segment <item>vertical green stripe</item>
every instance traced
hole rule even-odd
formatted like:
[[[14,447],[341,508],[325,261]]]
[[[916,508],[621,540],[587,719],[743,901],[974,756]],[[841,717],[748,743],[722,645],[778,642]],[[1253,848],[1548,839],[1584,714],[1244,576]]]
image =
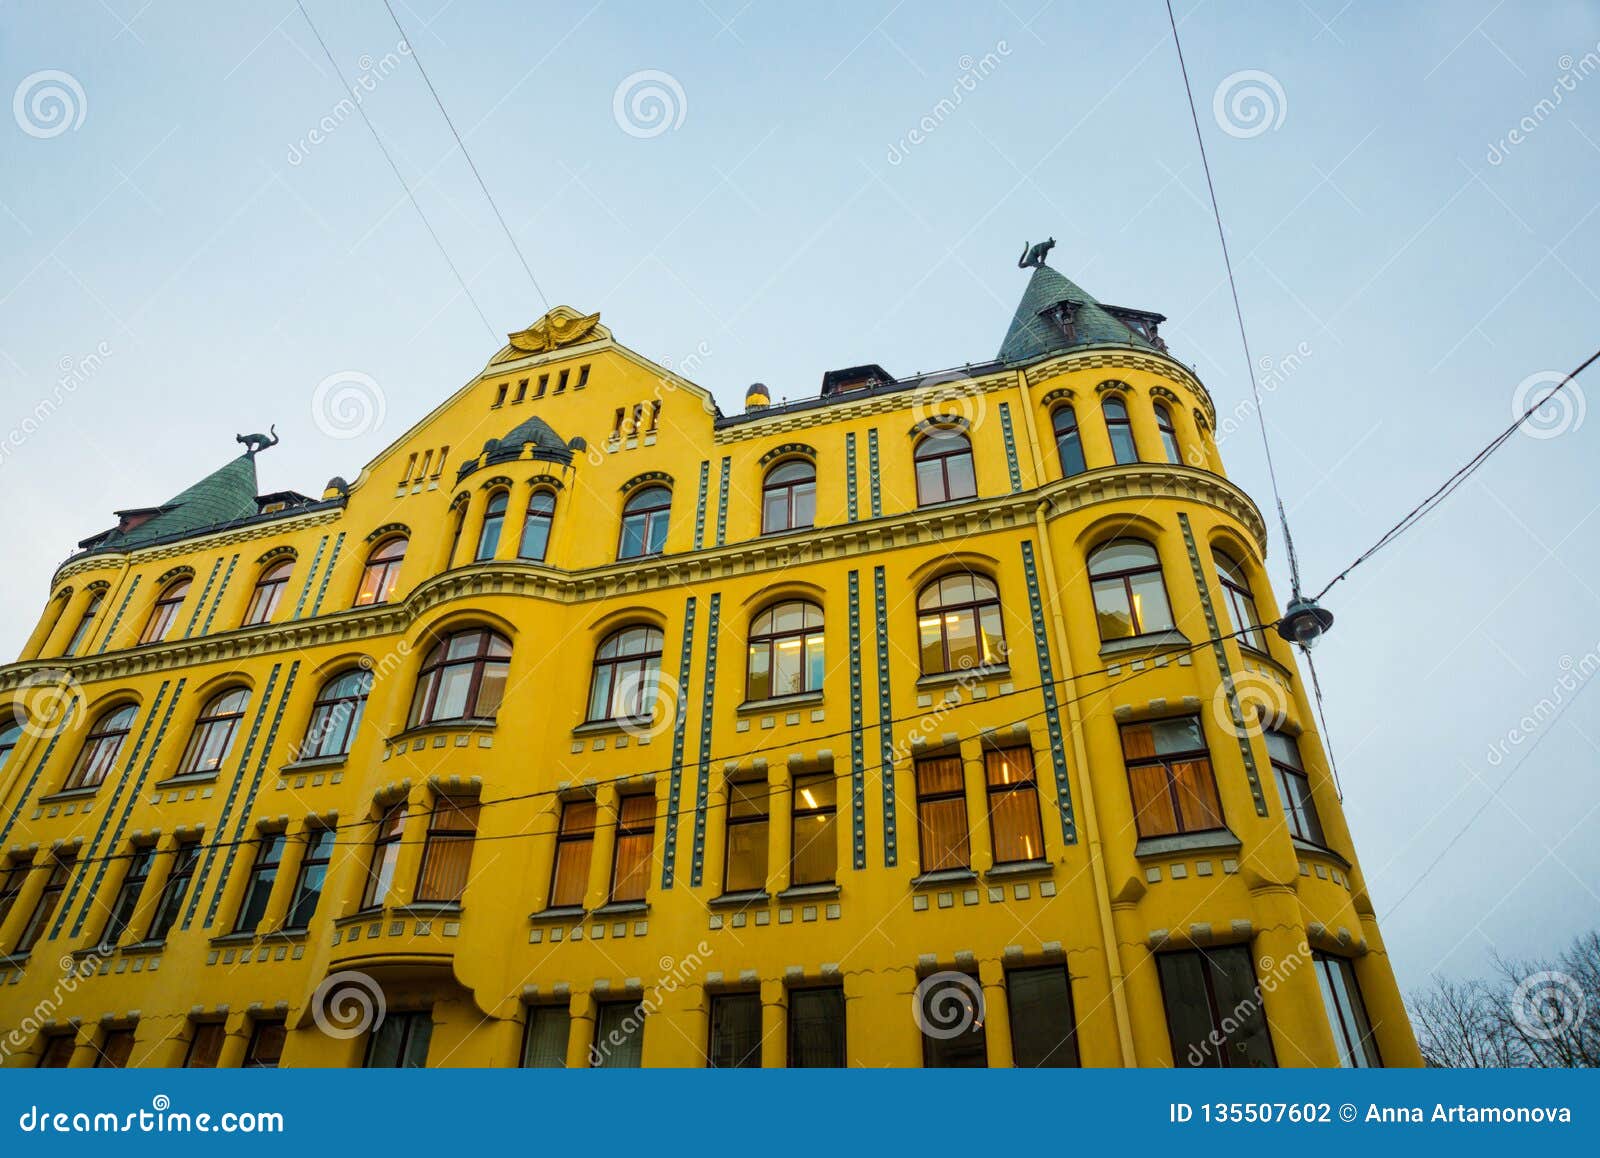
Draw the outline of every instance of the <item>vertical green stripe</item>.
[[[672,887],[675,871],[675,858],[681,796],[681,785],[687,721],[688,693],[691,676],[691,663],[696,614],[696,598],[690,595],[686,601],[676,697],[662,873],[662,889]],[[705,481],[705,472],[703,463],[702,487]]]
[[[875,518],[882,516],[881,486],[878,431],[875,427],[868,430],[870,504],[871,516]]]
[[[845,437],[846,467],[847,519],[852,522],[858,519],[858,509],[856,436],[854,432],[847,432]]]
[[[347,533],[340,531],[336,538],[327,566],[324,571],[311,612],[312,617],[316,616],[320,611],[331,577],[340,556],[342,546]]]
[[[694,841],[692,855],[691,886],[697,887],[701,884],[703,875],[705,831],[709,798],[709,777],[720,610],[720,592],[712,594],[709,602],[707,647],[705,660],[700,744],[698,754],[698,768]]]
[[[874,567],[874,584],[878,702],[878,722],[882,788],[882,802],[885,848],[884,867],[895,867],[897,863],[896,807],[895,788],[895,750],[892,729],[892,720],[887,613],[886,579],[884,565]]]
[[[218,556],[215,560],[182,636],[187,639],[192,636],[203,609],[211,591],[218,572],[222,564],[222,557]]]
[[[864,782],[864,754],[860,603],[860,574],[856,569],[848,572],[848,612],[851,746],[851,801],[853,864],[857,870],[866,868]]]
[[[1077,842],[1054,670],[1032,541],[1024,541],[1021,545],[1032,627],[1035,639],[1045,708],[1045,717],[1052,758],[1063,839],[1068,846]]]
[[[318,568],[328,542],[328,535],[323,535],[320,539],[304,584],[297,602],[291,619],[300,619],[315,579]]]
[[[142,575],[136,575],[130,585],[97,650],[96,654],[103,654],[107,649],[118,628],[128,606],[142,579]]]
[[[697,502],[696,506],[694,540],[694,546],[696,550],[702,549],[704,545],[704,537],[708,498],[710,460],[704,460],[700,465]]]
[[[1009,404],[1002,401],[999,406],[1005,452],[1006,453],[1011,493],[1019,492],[1022,488],[1018,456]]]
[[[234,554],[230,559],[211,607],[202,626],[201,631],[202,636],[209,633],[211,625],[224,598],[230,580],[240,555]]]

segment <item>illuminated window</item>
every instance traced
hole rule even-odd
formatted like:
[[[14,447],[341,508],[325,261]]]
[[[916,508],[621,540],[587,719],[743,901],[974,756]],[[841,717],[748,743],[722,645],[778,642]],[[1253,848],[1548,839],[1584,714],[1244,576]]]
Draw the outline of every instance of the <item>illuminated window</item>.
[[[239,688],[219,693],[206,704],[196,722],[183,757],[177,771],[177,775],[202,774],[218,771],[227,755],[249,700],[249,691]]]
[[[476,800],[459,800],[443,795],[436,800],[425,839],[415,899],[420,902],[459,902],[467,886],[480,806]]]
[[[1244,569],[1233,557],[1219,550],[1214,552],[1214,558],[1222,585],[1230,619],[1235,629],[1242,633],[1240,637],[1242,643],[1259,651],[1266,651],[1267,647],[1255,601]]]
[[[382,908],[390,894],[400,853],[407,808],[403,801],[389,807],[380,820],[377,828],[361,904],[362,911]]]
[[[481,561],[492,559],[497,551],[508,505],[509,497],[506,491],[500,490],[493,493],[488,500],[476,552],[475,559]]]
[[[724,888],[725,893],[740,893],[764,890],[766,884],[770,823],[770,786],[766,780],[732,782],[728,788],[727,839]]]
[[[1086,466],[1076,415],[1072,407],[1063,405],[1052,411],[1052,423],[1063,476],[1068,477],[1084,471]]]
[[[408,542],[405,537],[393,537],[379,544],[368,557],[355,602],[356,607],[385,603],[391,599],[396,589]]]
[[[1041,860],[1044,855],[1040,814],[1032,749],[1027,747],[999,750],[985,750],[984,757],[987,799],[995,864],[1005,864]]]
[[[664,548],[669,525],[671,491],[661,486],[648,486],[635,491],[624,505],[618,559],[638,558],[660,554]]]
[[[748,647],[747,699],[758,700],[803,694],[822,690],[825,669],[822,608],[808,602],[789,601],[768,608],[753,620]]]
[[[116,761],[136,715],[137,708],[132,704],[119,707],[102,714],[91,728],[72,771],[64,784],[64,790],[96,787],[102,783]]]
[[[1164,586],[1160,562],[1154,547],[1142,540],[1122,539],[1102,545],[1089,556],[1088,567],[1100,637],[1104,642],[1172,629],[1174,625]]]
[[[1235,946],[1167,952],[1156,955],[1175,1068],[1271,1068],[1276,1064],[1250,951],[1246,946]]]
[[[648,720],[654,717],[663,645],[663,633],[655,627],[642,625],[621,629],[604,639],[596,652],[593,664],[588,713],[589,721],[626,720]]]
[[[1118,464],[1128,464],[1137,462],[1138,458],[1131,424],[1126,406],[1122,399],[1115,396],[1108,396],[1103,405],[1104,418],[1113,451],[1114,461]]]
[[[549,902],[551,908],[583,907],[592,857],[597,813],[597,804],[592,800],[568,800],[562,807],[559,823]]]
[[[1005,643],[998,590],[993,581],[981,575],[962,572],[948,575],[926,585],[918,595],[918,621],[922,675],[964,671],[1006,663]]]
[[[970,868],[968,816],[960,756],[918,758],[914,767],[915,773],[920,861],[922,873]]]
[[[265,570],[258,579],[243,621],[244,626],[263,624],[270,621],[281,603],[293,569],[293,560],[286,559],[275,564]]]
[[[615,902],[642,901],[645,897],[651,872],[655,821],[655,798],[651,795],[631,795],[620,799],[614,854],[610,901]]]
[[[972,449],[968,437],[957,428],[939,428],[922,440],[913,452],[919,507],[974,498],[977,493]]]
[[[163,589],[152,609],[150,617],[139,640],[140,644],[160,642],[166,639],[175,624],[179,610],[191,586],[191,580],[187,577],[175,580]]]
[[[525,517],[519,545],[518,556],[524,560],[542,562],[546,557],[555,506],[554,494],[545,490],[538,490],[531,495]]]
[[[795,777],[792,787],[791,832],[791,886],[830,884],[835,881],[837,856],[836,819],[836,783],[832,771]]]
[[[453,633],[439,640],[428,652],[420,671],[408,719],[408,727],[458,720],[492,720],[501,705],[508,677],[511,644],[504,636],[486,629],[471,629]]]
[[[1143,838],[1222,829],[1224,825],[1211,764],[1198,715],[1143,723],[1121,725],[1121,739],[1139,836]]]
[[[815,518],[816,472],[813,463],[802,460],[789,460],[772,468],[764,478],[762,500],[762,533],[771,533],[813,527]]]

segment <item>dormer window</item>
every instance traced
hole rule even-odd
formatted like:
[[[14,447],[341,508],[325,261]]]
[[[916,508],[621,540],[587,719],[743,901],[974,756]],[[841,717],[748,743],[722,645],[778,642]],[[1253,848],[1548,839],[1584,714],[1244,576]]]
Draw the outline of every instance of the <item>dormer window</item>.
[[[1077,342],[1076,323],[1076,315],[1079,304],[1067,299],[1041,311],[1040,317],[1053,327],[1070,343]]]

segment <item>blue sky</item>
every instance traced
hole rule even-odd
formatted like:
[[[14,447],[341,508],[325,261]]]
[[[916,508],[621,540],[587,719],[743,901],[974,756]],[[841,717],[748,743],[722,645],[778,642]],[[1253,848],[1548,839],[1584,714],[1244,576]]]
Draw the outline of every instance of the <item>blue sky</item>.
[[[1024,241],[1056,236],[1052,263],[1102,300],[1167,313],[1166,338],[1230,413],[1249,390],[1165,13],[1159,3],[839,4],[498,4],[409,0],[395,7],[550,300],[600,312],[627,345],[691,372],[732,410],[755,379],[786,397],[814,394],[824,370],[874,360],[900,375],[992,357],[1026,278],[1014,265]],[[234,433],[277,425],[284,443],[260,460],[264,488],[318,492],[329,475],[347,475],[480,368],[501,339],[544,311],[409,59],[383,64],[400,40],[380,0],[307,4],[346,76],[374,76],[365,104],[488,319],[466,300],[359,119],[308,139],[343,94],[293,2],[0,4],[0,89],[16,98],[0,134],[0,517],[10,568],[0,599],[0,652],[15,655],[42,604],[53,567],[116,508],[159,502],[235,454]],[[1519,383],[1574,365],[1593,349],[1600,278],[1600,7],[1578,3],[1184,2],[1176,5],[1257,360],[1293,363],[1265,402],[1307,582],[1321,584],[1510,419]],[[1484,970],[1487,951],[1545,953],[1600,922],[1599,702],[1576,673],[1600,658],[1594,419],[1581,389],[1534,434],[1519,435],[1451,503],[1334,592],[1338,628],[1317,653],[1351,822],[1403,986]],[[385,422],[359,439],[330,439],[312,419],[316,384],[350,370],[371,376],[385,398]],[[668,74],[669,124],[618,120],[618,86],[645,70]],[[1249,418],[1222,446],[1233,477],[1269,506],[1260,443]],[[1229,120],[1228,94],[1252,82],[1268,97],[1267,121]],[[72,105],[63,123],[28,98],[55,84]],[[1279,593],[1288,591],[1281,540],[1271,561]],[[1523,727],[1542,699],[1568,711]],[[24,422],[52,394],[63,400],[43,423]],[[63,393],[62,366],[95,365]]]

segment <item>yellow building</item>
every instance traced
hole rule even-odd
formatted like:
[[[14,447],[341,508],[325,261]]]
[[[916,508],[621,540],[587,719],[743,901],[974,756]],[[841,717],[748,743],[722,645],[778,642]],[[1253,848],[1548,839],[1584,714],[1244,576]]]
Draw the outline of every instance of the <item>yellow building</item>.
[[[1417,1065],[1418,1056],[1297,668],[1262,566],[1267,530],[1256,505],[1223,475],[1211,397],[1159,338],[1160,315],[1098,303],[1033,253],[1025,293],[996,358],[937,375],[898,379],[874,364],[825,373],[819,395],[781,404],[752,386],[744,413],[724,416],[707,391],[617,342],[596,315],[553,309],[348,482],[334,478],[320,496],[257,493],[254,457],[274,440],[243,437],[247,452],[163,505],[126,511],[60,567],[38,626],[0,688],[0,1047],[7,1065],[639,1065]]]

